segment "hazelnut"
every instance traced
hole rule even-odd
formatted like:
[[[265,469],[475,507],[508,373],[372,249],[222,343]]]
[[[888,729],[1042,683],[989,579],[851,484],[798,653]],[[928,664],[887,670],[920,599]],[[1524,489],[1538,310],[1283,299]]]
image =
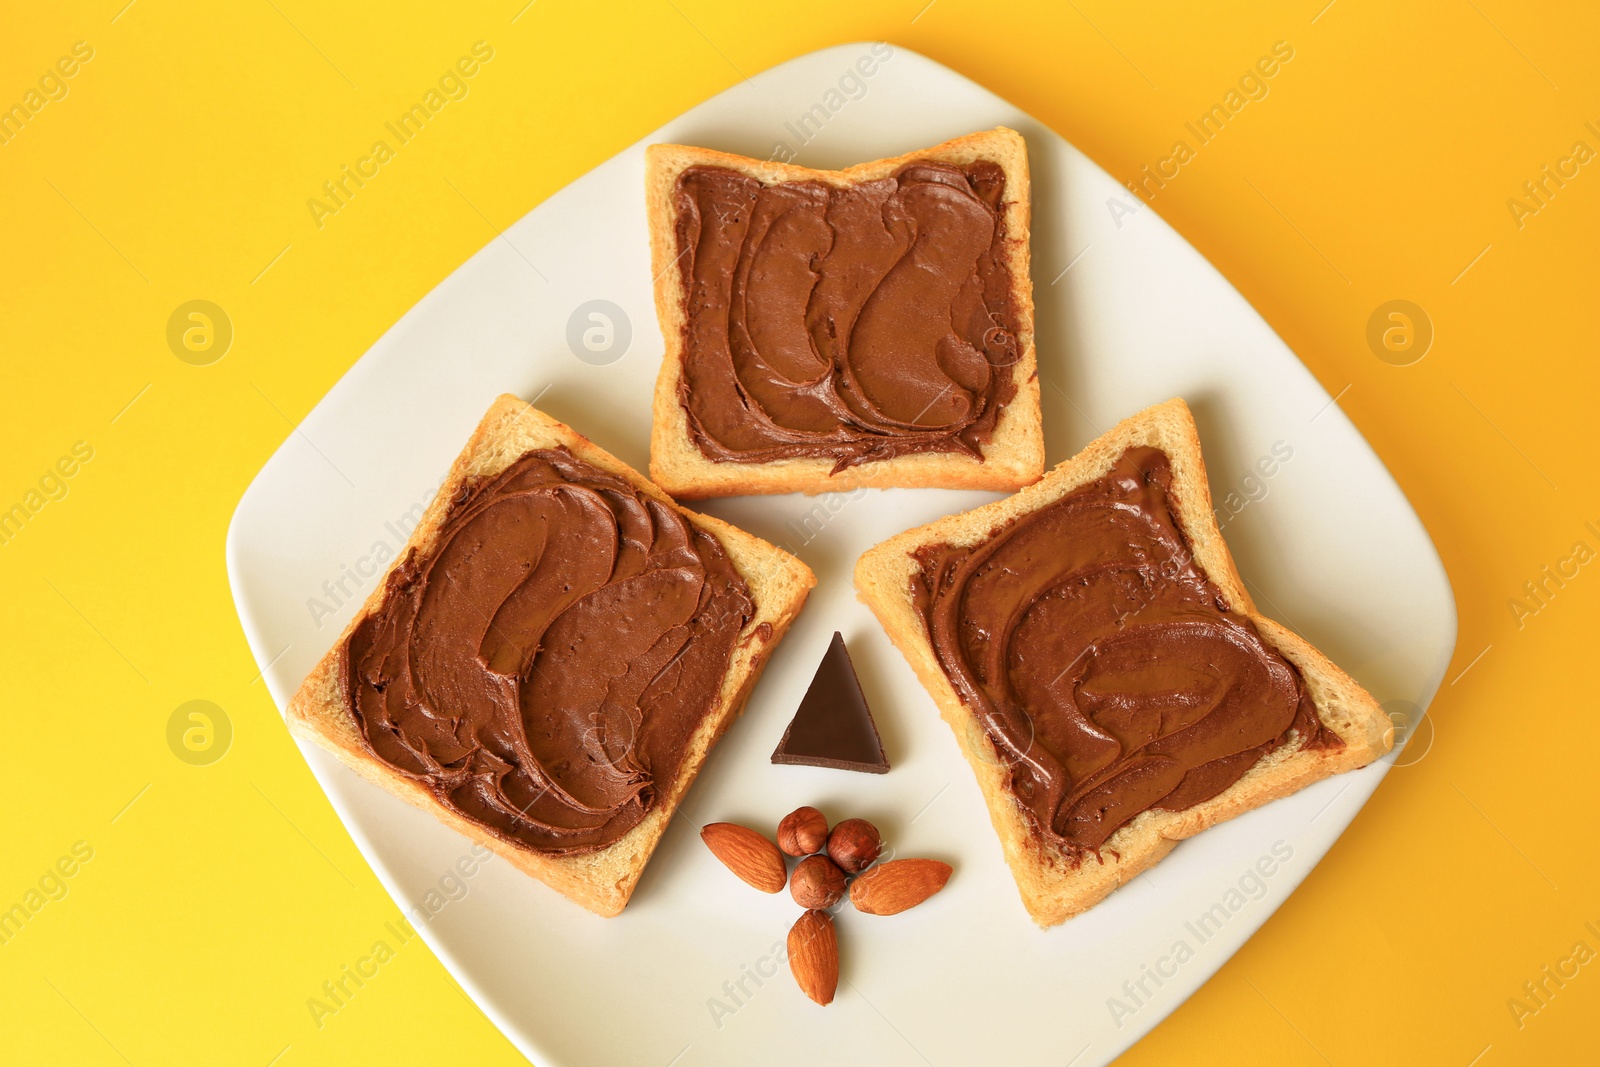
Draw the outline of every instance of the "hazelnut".
[[[808,909],[825,909],[831,907],[841,899],[846,887],[846,874],[827,855],[811,855],[802,860],[793,871],[790,882],[791,895],[797,904]]]
[[[777,842],[782,851],[792,856],[807,856],[822,851],[828,841],[829,829],[826,818],[818,809],[804,805],[784,817],[778,827]]]
[[[827,853],[837,865],[849,874],[856,874],[871,865],[878,857],[881,847],[881,837],[875,826],[864,819],[846,819],[833,829],[827,840]]]

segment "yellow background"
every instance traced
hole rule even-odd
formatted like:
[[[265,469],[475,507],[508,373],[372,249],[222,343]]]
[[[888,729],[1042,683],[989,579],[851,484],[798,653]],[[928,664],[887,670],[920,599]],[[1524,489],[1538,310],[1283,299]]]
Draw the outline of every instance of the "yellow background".
[[[0,105],[10,106],[81,39],[93,57],[0,154],[0,509],[19,501],[78,440],[95,454],[0,552],[0,680],[4,718],[0,908],[20,899],[79,840],[94,856],[0,953],[0,1058],[9,1063],[225,1063],[518,1062],[518,1056],[417,940],[319,1032],[304,1005],[323,981],[366,951],[396,910],[350,842],[285,731],[247,651],[224,578],[223,533],[242,490],[296,422],[392,322],[495,233],[602,160],[741,77],[835,42],[881,38],[937,59],[1016,102],[1124,180],[1155,159],[1276,40],[1291,42],[1295,60],[1157,199],[1156,208],[1244,292],[1340,401],[1398,478],[1438,544],[1458,597],[1461,635],[1424,759],[1396,769],[1317,871],[1233,961],[1123,1062],[1531,1064],[1593,1060],[1600,966],[1592,962],[1519,1028],[1506,1002],[1600,923],[1594,658],[1600,565],[1590,564],[1519,626],[1508,602],[1582,540],[1600,550],[1600,482],[1595,463],[1600,163],[1590,163],[1520,229],[1505,202],[1600,124],[1600,12],[1591,4],[1518,5],[1507,0],[1190,5],[807,2],[758,13],[730,0],[641,0],[614,11],[569,1],[386,5],[257,0],[208,5],[106,0],[90,4],[11,4],[0,39]],[[496,49],[470,90],[320,232],[304,202],[471,43]],[[180,363],[164,342],[168,315],[194,297],[225,307],[237,333],[227,357],[205,368]],[[1395,297],[1417,302],[1437,329],[1431,352],[1411,367],[1382,363],[1365,342],[1368,315]],[[232,751],[210,767],[180,763],[165,742],[168,716],[191,698],[215,701],[233,722]]]

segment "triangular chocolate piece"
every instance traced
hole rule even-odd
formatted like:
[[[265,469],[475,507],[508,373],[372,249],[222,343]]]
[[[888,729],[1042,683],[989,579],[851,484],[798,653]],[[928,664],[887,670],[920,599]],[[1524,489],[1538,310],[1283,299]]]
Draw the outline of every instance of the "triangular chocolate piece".
[[[841,634],[836,632],[805,695],[772,758],[772,763],[825,767],[881,774],[890,770],[882,744]]]

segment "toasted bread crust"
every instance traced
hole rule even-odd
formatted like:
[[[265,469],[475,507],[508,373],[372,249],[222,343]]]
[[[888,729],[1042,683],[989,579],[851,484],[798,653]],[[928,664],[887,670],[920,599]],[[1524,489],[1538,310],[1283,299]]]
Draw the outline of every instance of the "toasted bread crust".
[[[832,171],[758,160],[702,148],[677,145],[651,145],[646,153],[646,193],[657,313],[666,346],[654,397],[650,466],[651,478],[678,499],[773,493],[846,491],[861,487],[936,487],[1010,491],[1039,479],[1045,466],[1034,338],[1032,293],[1029,270],[1030,187],[1025,142],[1017,132],[1003,127],[961,137],[928,149]],[[919,453],[857,465],[831,475],[834,460],[814,456],[757,463],[716,462],[705,456],[694,441],[678,393],[682,375],[685,299],[679,270],[673,194],[678,175],[691,166],[718,166],[768,182],[814,181],[843,186],[885,177],[915,158],[960,164],[986,159],[1000,165],[1006,174],[1005,215],[1007,258],[1018,316],[1020,358],[1011,368],[1017,392],[1001,413],[991,440],[982,448],[982,462],[961,454]]]
[[[854,571],[858,597],[870,607],[933,698],[974,771],[1026,909],[1040,926],[1051,926],[1085,910],[1164,857],[1182,839],[1332,775],[1363,766],[1387,752],[1392,744],[1392,724],[1379,705],[1364,689],[1305,640],[1257,611],[1216,524],[1197,430],[1186,403],[1176,398],[1130,417],[1032,485],[1009,498],[902,533],[863,553]],[[1342,748],[1306,749],[1298,740],[1263,758],[1232,786],[1210,800],[1180,812],[1146,811],[1112,835],[1097,857],[1068,858],[1035,832],[1008,786],[1006,762],[939,665],[924,622],[911,598],[911,581],[919,566],[912,554],[920,546],[943,543],[965,546],[983,541],[1007,521],[1036,510],[1103,476],[1128,447],[1151,444],[1167,453],[1173,470],[1172,497],[1196,561],[1235,609],[1249,616],[1265,640],[1300,670],[1323,723],[1343,740]]]
[[[381,607],[388,583],[386,573],[329,652],[308,675],[286,710],[287,722],[295,735],[320,745],[369,780],[439,818],[442,822],[597,914],[613,917],[625,907],[647,862],[711,748],[742,708],[769,655],[801,608],[816,579],[808,567],[787,553],[722,521],[685,510],[638,473],[567,426],[511,395],[497,398],[452,467],[392,568],[414,551],[422,555],[432,550],[451,502],[468,480],[495,475],[533,449],[564,447],[584,461],[623,478],[717,538],[750,588],[756,612],[740,635],[714,709],[691,740],[673,787],[641,822],[608,847],[594,852],[565,856],[545,854],[468,819],[437,801],[425,788],[376,758],[362,735],[349,707],[346,647],[358,623]]]

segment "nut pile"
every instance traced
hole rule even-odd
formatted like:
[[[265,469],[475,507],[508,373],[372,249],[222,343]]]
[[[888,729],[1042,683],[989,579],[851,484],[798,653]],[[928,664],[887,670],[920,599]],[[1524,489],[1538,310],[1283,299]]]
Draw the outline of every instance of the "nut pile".
[[[839,977],[838,943],[830,909],[841,902],[847,892],[856,911],[873,915],[893,915],[918,905],[942,889],[953,871],[947,863],[928,859],[896,859],[878,863],[883,841],[876,827],[865,819],[846,819],[830,829],[822,811],[806,805],[786,815],[777,828],[777,845],[759,832],[735,823],[711,823],[701,830],[702,839],[713,854],[739,878],[762,892],[777,893],[787,884],[794,901],[806,910],[788,933],[787,947],[790,969],[803,992],[818,1004],[826,1005],[834,999]],[[784,855],[800,858],[791,875],[787,870]]]

